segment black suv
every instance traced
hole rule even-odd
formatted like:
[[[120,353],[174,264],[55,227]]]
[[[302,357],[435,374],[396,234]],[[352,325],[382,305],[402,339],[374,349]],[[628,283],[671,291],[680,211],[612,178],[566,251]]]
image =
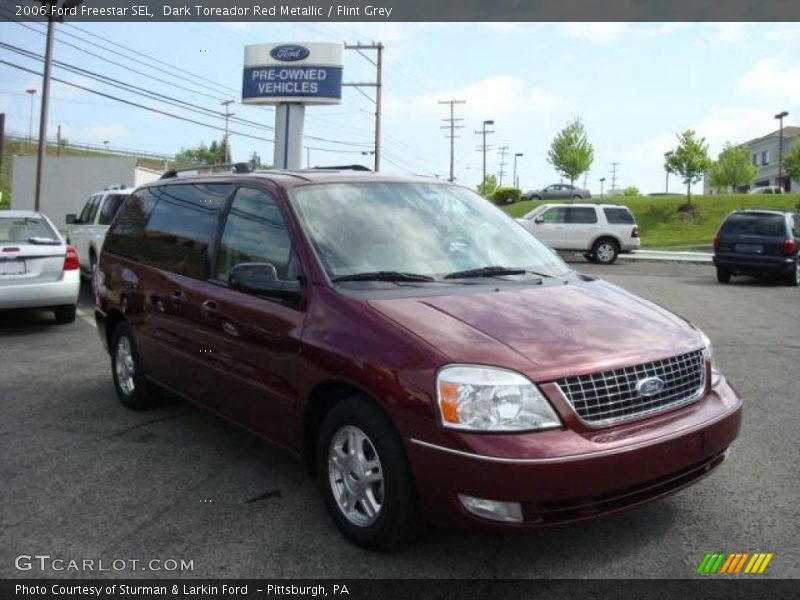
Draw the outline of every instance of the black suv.
[[[782,279],[789,285],[796,286],[800,285],[800,269],[798,254],[798,241],[800,241],[800,216],[789,212],[769,210],[740,210],[730,213],[723,222],[714,241],[714,261],[717,271],[717,278],[720,283],[728,283],[732,275],[772,276]]]

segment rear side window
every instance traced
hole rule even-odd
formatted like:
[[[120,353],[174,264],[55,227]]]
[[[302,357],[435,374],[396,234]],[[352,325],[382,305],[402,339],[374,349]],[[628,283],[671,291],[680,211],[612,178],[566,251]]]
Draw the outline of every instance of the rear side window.
[[[156,204],[157,199],[152,188],[144,188],[131,195],[125,203],[118,217],[114,222],[106,236],[103,247],[104,251],[138,260],[144,256],[144,233],[147,222]]]
[[[127,197],[126,195],[114,194],[106,197],[99,215],[98,222],[99,225],[109,225],[121,207]]]
[[[90,224],[93,222],[101,196],[96,194],[90,197],[87,201],[79,217],[79,222],[82,224]]]
[[[605,208],[604,213],[609,224],[618,224],[631,225],[635,224],[635,220],[632,214],[628,210],[621,208]]]
[[[570,207],[569,210],[568,223],[577,224],[590,224],[597,223],[597,217],[595,209],[591,207]]]
[[[197,279],[208,279],[211,249],[218,227],[221,210],[232,186],[228,184],[176,184],[156,188],[157,202],[148,221],[144,234],[145,252],[143,259],[148,265]]]
[[[720,235],[746,235],[769,236],[777,237],[786,235],[786,225],[784,215],[759,214],[735,213],[729,216],[720,229]]]

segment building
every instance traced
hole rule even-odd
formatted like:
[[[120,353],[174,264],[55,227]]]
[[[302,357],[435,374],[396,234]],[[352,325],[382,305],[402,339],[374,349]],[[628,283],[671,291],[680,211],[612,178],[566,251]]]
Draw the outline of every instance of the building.
[[[136,157],[58,157],[48,156],[44,164],[40,209],[59,227],[65,224],[65,214],[80,212],[87,198],[94,192],[114,186],[134,187],[159,178],[162,173],[139,165]],[[13,158],[10,209],[34,210],[35,180],[37,157],[33,155],[18,155]]]
[[[752,187],[771,186],[779,186],[783,183],[784,190],[794,192],[800,192],[800,181],[789,181],[784,173],[784,182],[779,181],[779,129],[767,135],[746,142],[740,146],[747,150],[753,164],[758,167],[758,171],[752,183],[742,185],[737,188],[737,192],[748,192]],[[783,156],[787,153],[800,138],[800,127],[788,126],[783,128]],[[704,183],[704,193],[711,192],[707,177]]]

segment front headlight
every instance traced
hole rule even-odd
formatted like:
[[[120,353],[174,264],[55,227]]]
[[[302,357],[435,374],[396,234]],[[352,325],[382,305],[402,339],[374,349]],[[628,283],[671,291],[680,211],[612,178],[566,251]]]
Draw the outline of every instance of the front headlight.
[[[717,366],[715,359],[711,342],[707,335],[701,330],[697,329],[701,336],[705,345],[704,354],[705,359],[710,363],[711,371],[711,387],[715,386],[720,382],[722,375]]]
[[[560,420],[546,399],[534,384],[524,376],[512,371],[492,367],[455,365],[442,368],[437,377],[437,400],[441,421],[444,427],[462,430],[497,432],[535,430],[561,427]]]

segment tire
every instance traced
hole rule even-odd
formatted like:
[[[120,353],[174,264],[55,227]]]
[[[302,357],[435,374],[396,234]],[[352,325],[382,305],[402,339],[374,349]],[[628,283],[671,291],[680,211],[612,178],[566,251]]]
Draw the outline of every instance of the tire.
[[[530,198],[530,200],[535,201],[541,201],[542,199],[542,197],[538,195],[532,195]]]
[[[409,463],[400,439],[388,417],[367,397],[355,396],[336,403],[323,420],[317,442],[317,470],[326,506],[336,526],[345,537],[356,545],[373,550],[389,550],[403,545],[414,539],[421,529],[415,488]],[[366,477],[377,476],[381,480],[366,483]],[[356,448],[351,451],[351,444]]]
[[[111,348],[111,364],[114,383],[118,397],[123,406],[132,410],[145,410],[156,406],[161,398],[161,390],[147,379],[145,375],[131,328],[126,322],[121,322],[115,328],[112,337]]]
[[[55,319],[58,324],[69,324],[74,322],[76,318],[77,305],[62,305],[55,308],[54,311]]]
[[[719,283],[726,284],[730,282],[731,278],[731,273],[728,269],[718,268],[716,270],[717,280]]]
[[[786,277],[786,284],[792,287],[800,287],[800,254],[795,262],[794,267]]]
[[[613,264],[617,259],[619,252],[619,245],[615,240],[607,238],[601,238],[595,242],[592,248],[592,253],[595,263],[607,265]]]

